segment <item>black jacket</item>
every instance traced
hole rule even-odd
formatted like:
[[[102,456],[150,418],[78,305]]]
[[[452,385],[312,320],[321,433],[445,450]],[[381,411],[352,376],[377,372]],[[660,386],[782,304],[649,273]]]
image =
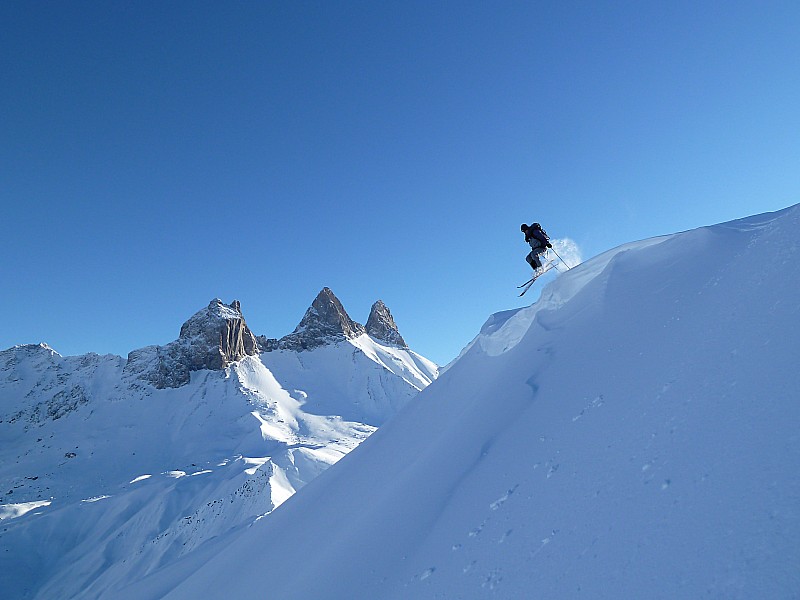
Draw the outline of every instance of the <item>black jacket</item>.
[[[531,227],[526,230],[525,235],[525,241],[531,245],[532,249],[545,248],[547,247],[548,241],[542,232],[535,228]]]

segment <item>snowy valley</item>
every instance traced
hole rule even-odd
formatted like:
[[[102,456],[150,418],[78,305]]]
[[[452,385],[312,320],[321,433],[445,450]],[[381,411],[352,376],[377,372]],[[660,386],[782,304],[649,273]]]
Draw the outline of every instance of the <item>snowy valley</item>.
[[[2,598],[94,598],[167,565],[213,538],[222,539],[267,514],[357,445],[436,377],[439,367],[407,348],[388,309],[379,301],[374,305],[366,327],[352,321],[332,291],[324,288],[293,333],[277,341],[252,335],[236,301],[229,305],[215,299],[185,323],[176,342],[132,351],[128,357],[88,355],[64,358],[45,344],[19,346],[0,352],[0,565]]]

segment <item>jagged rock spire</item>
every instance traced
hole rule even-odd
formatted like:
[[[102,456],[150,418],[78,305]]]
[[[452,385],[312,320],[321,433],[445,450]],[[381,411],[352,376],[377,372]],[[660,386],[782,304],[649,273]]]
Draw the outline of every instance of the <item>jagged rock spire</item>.
[[[208,307],[198,312],[185,322],[181,328],[179,339],[192,348],[190,370],[207,369],[220,370],[232,362],[257,354],[257,346],[255,337],[248,327],[242,314],[239,301],[235,300],[228,306],[218,298],[211,301]]]
[[[364,326],[352,320],[347,313],[339,300],[328,287],[324,287],[317,296],[292,334],[286,336],[278,341],[278,348],[298,351],[312,349],[326,344],[357,337],[365,332]]]
[[[407,345],[400,334],[396,324],[388,308],[380,299],[372,306],[366,326],[366,331],[372,338],[390,345],[402,348],[407,348]]]
[[[125,372],[135,374],[158,388],[179,387],[189,382],[190,372],[203,369],[222,370],[232,362],[259,353],[256,339],[248,327],[242,314],[239,302],[235,300],[228,306],[219,299],[213,299],[207,307],[199,311],[183,324],[180,331],[179,339],[164,346],[151,346],[133,351],[129,354]]]

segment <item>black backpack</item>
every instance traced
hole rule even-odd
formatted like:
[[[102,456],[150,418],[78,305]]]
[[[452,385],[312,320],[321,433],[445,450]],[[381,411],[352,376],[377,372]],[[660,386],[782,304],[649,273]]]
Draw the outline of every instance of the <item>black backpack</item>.
[[[549,243],[550,239],[547,233],[542,227],[539,223],[533,223],[531,227],[532,228],[540,232],[543,236],[547,243]]]

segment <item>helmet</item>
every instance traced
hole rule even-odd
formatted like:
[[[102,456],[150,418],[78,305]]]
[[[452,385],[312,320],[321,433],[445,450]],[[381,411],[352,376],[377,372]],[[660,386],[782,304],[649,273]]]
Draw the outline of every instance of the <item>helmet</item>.
[[[541,225],[538,223],[533,223],[531,227],[535,228],[536,229],[541,229]]]
[[[520,230],[524,232],[525,231],[528,229],[528,225],[524,223],[523,223],[520,228]]]

